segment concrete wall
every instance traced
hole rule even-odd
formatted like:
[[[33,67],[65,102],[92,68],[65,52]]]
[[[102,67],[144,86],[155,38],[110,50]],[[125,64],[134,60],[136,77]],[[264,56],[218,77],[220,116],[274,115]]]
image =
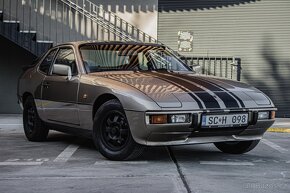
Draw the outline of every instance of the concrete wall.
[[[0,36],[0,93],[0,113],[20,113],[21,109],[17,103],[17,95],[16,97],[17,89],[17,84],[18,78],[22,71],[22,65],[31,64],[35,57],[22,48],[21,48],[10,41]]]
[[[290,1],[282,0],[222,0],[218,1],[212,0],[183,0],[179,1],[175,0],[159,0],[158,39],[172,48],[177,50],[177,34],[179,30],[187,31],[190,30],[194,32],[193,48],[193,52],[185,52],[181,54],[192,56],[217,56],[240,57],[242,65],[242,81],[252,84],[270,96],[278,108],[280,117],[290,117],[290,51]]]

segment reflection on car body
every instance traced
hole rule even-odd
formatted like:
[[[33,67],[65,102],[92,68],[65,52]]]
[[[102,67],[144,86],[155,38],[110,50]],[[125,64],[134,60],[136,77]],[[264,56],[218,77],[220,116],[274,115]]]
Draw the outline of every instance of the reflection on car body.
[[[165,145],[175,145],[205,143],[214,143],[221,151],[229,153],[244,153],[254,148],[262,137],[264,133],[274,122],[276,109],[270,99],[263,93],[257,89],[244,83],[213,77],[198,75],[182,62],[163,45],[131,42],[74,42],[57,46],[51,49],[32,67],[25,71],[19,80],[18,93],[19,102],[23,107],[23,117],[25,134],[30,141],[40,141],[46,139],[49,130],[57,130],[83,136],[91,137],[103,155],[111,160],[121,160],[132,159],[140,155],[146,146]]]

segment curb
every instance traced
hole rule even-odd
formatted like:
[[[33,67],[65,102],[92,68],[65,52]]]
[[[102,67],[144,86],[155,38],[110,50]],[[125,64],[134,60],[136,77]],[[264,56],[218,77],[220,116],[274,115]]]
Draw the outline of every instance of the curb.
[[[290,133],[290,128],[270,128],[266,131],[271,132],[287,133]]]

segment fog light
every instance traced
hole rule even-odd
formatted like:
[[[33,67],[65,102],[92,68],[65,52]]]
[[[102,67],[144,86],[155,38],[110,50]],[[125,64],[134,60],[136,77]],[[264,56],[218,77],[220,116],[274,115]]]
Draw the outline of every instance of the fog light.
[[[150,123],[153,124],[166,124],[167,122],[167,115],[151,115],[150,118]]]
[[[268,111],[266,112],[258,112],[258,119],[260,120],[265,119],[269,119],[270,115]]]
[[[190,122],[189,118],[189,114],[179,114],[175,115],[169,115],[169,119],[170,123],[186,123]]]

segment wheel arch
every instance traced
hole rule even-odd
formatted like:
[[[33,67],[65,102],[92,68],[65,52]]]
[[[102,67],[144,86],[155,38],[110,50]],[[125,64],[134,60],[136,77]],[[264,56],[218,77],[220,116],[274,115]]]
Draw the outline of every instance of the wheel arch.
[[[93,105],[92,118],[94,119],[95,114],[100,107],[101,105],[110,100],[115,99],[116,99],[121,103],[119,99],[114,95],[113,94],[105,93],[107,94],[103,94],[98,97],[95,101]]]

